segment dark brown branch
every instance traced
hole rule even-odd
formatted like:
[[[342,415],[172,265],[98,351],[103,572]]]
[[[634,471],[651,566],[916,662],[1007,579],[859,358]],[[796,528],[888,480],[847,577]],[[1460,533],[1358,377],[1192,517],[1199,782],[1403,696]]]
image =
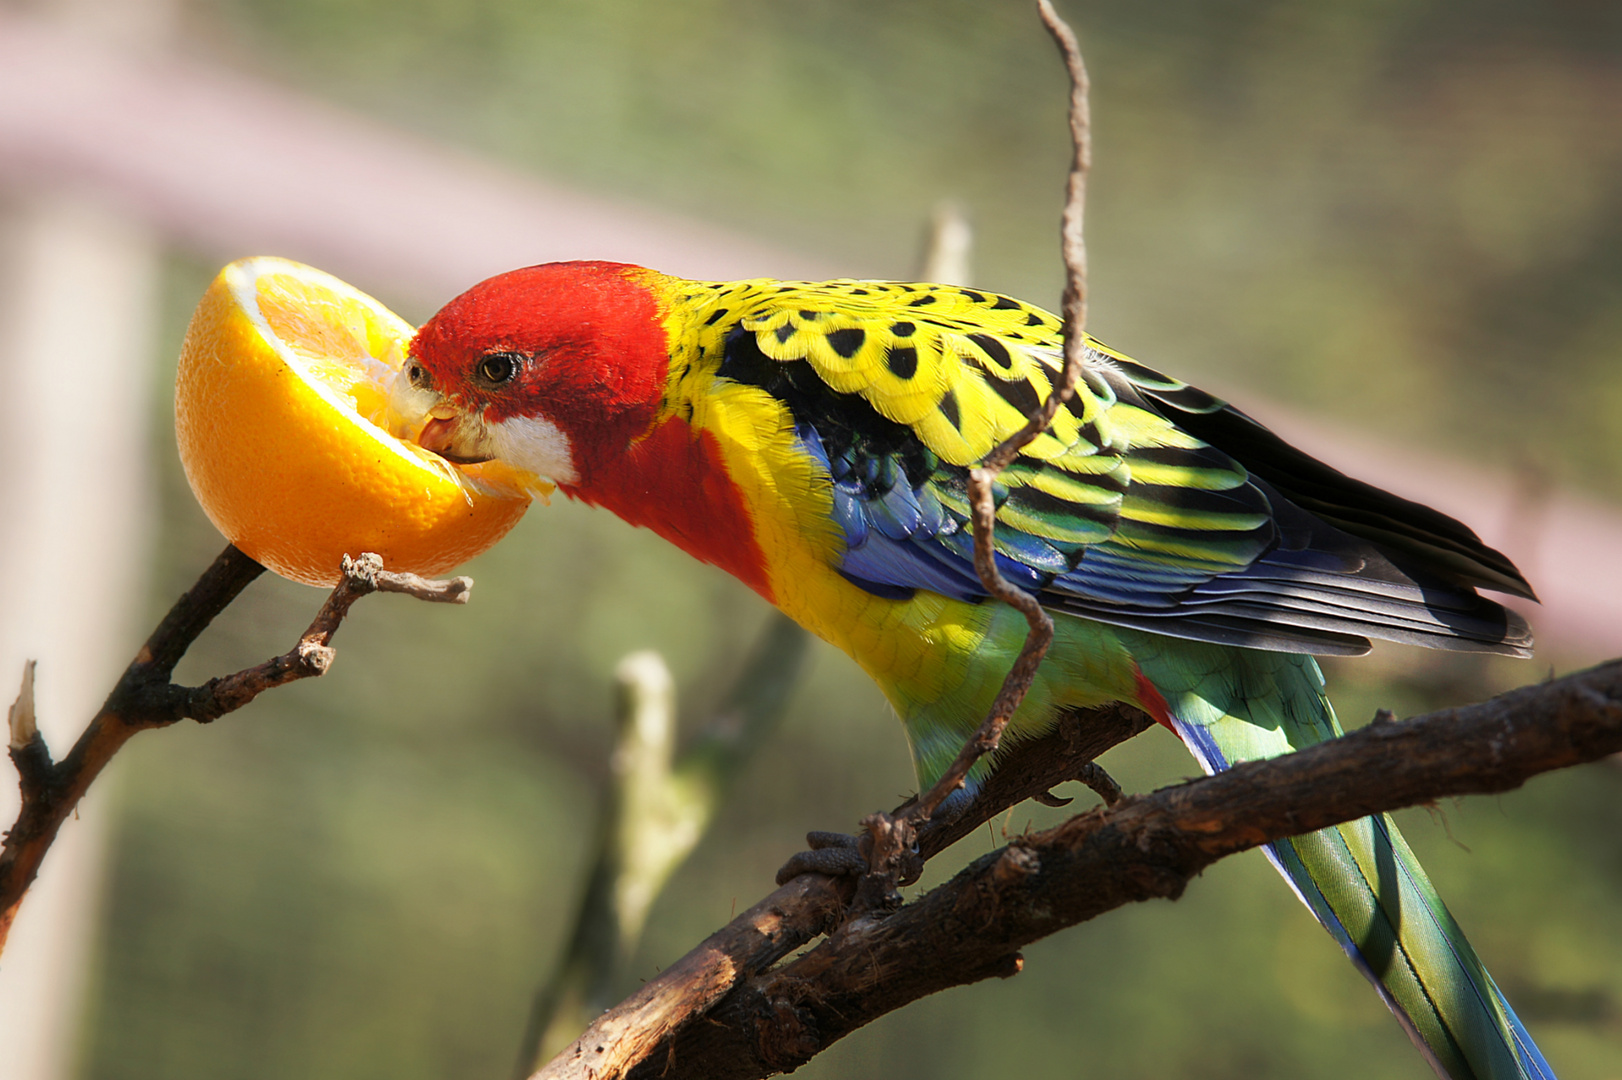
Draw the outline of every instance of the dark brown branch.
[[[995,505],[992,488],[996,477],[1013,462],[1019,451],[1050,426],[1059,409],[1073,396],[1086,356],[1087,268],[1083,226],[1087,176],[1091,167],[1089,80],[1075,35],[1046,0],[1038,0],[1039,14],[1063,57],[1072,85],[1069,114],[1073,153],[1061,226],[1061,245],[1067,278],[1062,307],[1065,363],[1062,374],[1046,399],[1020,429],[992,450],[968,476],[976,572],[989,595],[1021,611],[1029,626],[1029,633],[986,717],[942,776],[900,815],[876,813],[865,819],[869,866],[854,899],[858,907],[886,907],[897,902],[896,884],[901,880],[918,829],[965,780],[978,760],[996,751],[1005,727],[1027,694],[1054,635],[1053,621],[1036,597],[1007,581],[997,568],[994,555]]]
[[[600,1016],[576,1042],[535,1075],[540,1076],[619,1076],[635,1064],[650,1032],[657,1039],[692,1019],[731,988],[761,973],[838,922],[850,897],[852,878],[804,874],[787,883],[624,1002]],[[998,757],[996,770],[961,814],[923,824],[918,833],[919,858],[931,857],[1013,805],[1083,775],[1094,757],[1141,732],[1152,723],[1143,713],[1118,705],[1068,713],[1051,732],[1004,747]],[[774,927],[770,949],[759,947],[758,935],[767,918]],[[687,983],[695,978],[707,989],[697,994]],[[715,987],[724,972],[729,985]]]
[[[286,653],[234,674],[214,678],[197,688],[147,682],[117,705],[125,716],[147,726],[162,726],[187,718],[206,723],[242,707],[267,690],[301,679],[325,674],[335,657],[330,643],[356,600],[373,592],[399,593],[430,602],[466,604],[473,581],[466,577],[443,580],[426,579],[414,574],[384,571],[381,557],[368,553],[354,559],[344,556],[340,581],[294,647]]]
[[[539,1075],[547,1077],[648,1077],[752,1080],[797,1067],[838,1039],[895,1008],[948,987],[1019,972],[1023,945],[1129,902],[1179,896],[1193,876],[1225,855],[1363,816],[1447,797],[1508,791],[1537,774],[1622,752],[1622,660],[1586,672],[1505,694],[1486,703],[1441,711],[1400,723],[1372,724],[1341,739],[1090,811],[989,854],[920,900],[886,916],[865,915],[838,926],[827,940],[789,963],[765,969],[838,905],[833,882],[810,876],[795,879],[592,1026],[584,1038]],[[768,928],[777,937],[751,952]]]
[[[621,1076],[637,1064],[652,1060],[657,1047],[668,1032],[708,1011],[743,978],[767,968],[812,938],[832,928],[844,915],[851,880],[803,874],[739,916],[629,998],[594,1022],[580,1038],[534,1075],[538,1078]]]
[[[129,704],[152,685],[167,685],[175,665],[205,628],[265,569],[233,547],[228,547],[174,605],[136,655],[107,700],[62,763],[54,763],[42,736],[31,725],[25,739],[14,729],[9,753],[19,774],[21,801],[18,817],[0,848],[0,949],[4,944],[18,907],[62,823],[113,755],[138,731],[154,724],[124,715]]]
[[[1120,791],[1093,762],[1107,750],[1153,727],[1153,721],[1139,710],[1118,703],[1097,708],[1066,712],[1050,732],[1033,739],[1024,739],[1004,748],[996,760],[995,770],[981,786],[970,805],[950,819],[935,819],[919,827],[917,838],[920,860],[928,860],[1012,807],[1030,799],[1056,804],[1061,800],[1047,800],[1052,789],[1065,782],[1080,781],[1102,794],[1101,787],[1118,799]]]
[[[10,754],[18,773],[22,799],[18,817],[0,848],[0,950],[22,902],[62,824],[109,761],[135,733],[189,718],[206,723],[243,706],[269,688],[324,673],[332,662],[331,640],[354,601],[373,591],[399,592],[435,602],[465,603],[472,580],[430,581],[411,574],[385,572],[376,554],[343,561],[343,579],[291,651],[248,669],[191,688],[170,682],[175,666],[207,626],[265,569],[230,545],[174,605],[137,654],[65,759],[56,763],[32,720],[31,669],[12,714]]]
[[[115,690],[115,695],[133,682],[155,679],[168,679],[181,658],[210,623],[253,581],[264,572],[264,567],[231,545],[226,547],[192,587],[177,600],[139,651]]]

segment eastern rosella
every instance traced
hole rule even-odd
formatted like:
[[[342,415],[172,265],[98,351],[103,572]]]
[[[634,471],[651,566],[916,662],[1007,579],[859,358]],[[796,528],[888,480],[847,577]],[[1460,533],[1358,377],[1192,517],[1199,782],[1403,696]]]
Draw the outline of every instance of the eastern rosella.
[[[455,462],[499,459],[657,534],[730,573],[852,658],[876,680],[904,723],[921,784],[935,780],[983,717],[1027,631],[1019,613],[987,599],[973,567],[966,473],[1047,397],[1062,363],[1059,319],[1020,300],[968,288],[881,282],[698,282],[622,264],[577,261],[520,269],[480,283],[435,314],[414,338],[395,399],[424,425],[419,443]],[[1478,586],[1529,598],[1532,591],[1513,565],[1455,520],[1352,479],[1291,447],[1239,410],[1088,339],[1088,360],[1075,396],[999,480],[996,546],[1002,574],[1037,595],[1055,616],[1056,639],[1008,735],[1042,732],[1062,709],[1123,700],[1178,734],[1207,771],[1300,747],[1340,733],[1313,654],[1361,654],[1373,637],[1434,647],[1527,655],[1532,641],[1523,619],[1477,594]],[[1270,846],[1272,862],[1382,995],[1441,1076],[1551,1077],[1549,1068],[1451,918],[1390,820],[1379,816]]]

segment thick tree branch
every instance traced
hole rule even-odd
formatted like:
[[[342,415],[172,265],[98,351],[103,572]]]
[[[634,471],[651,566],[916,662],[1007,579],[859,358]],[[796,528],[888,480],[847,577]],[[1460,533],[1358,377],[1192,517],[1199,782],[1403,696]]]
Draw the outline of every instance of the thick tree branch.
[[[618,1006],[605,1013],[536,1076],[621,1076],[641,1059],[651,1026],[672,1029],[695,1018],[694,1009],[704,1010],[733,987],[769,969],[784,956],[831,929],[845,916],[855,882],[850,876],[829,877],[809,872],[793,878]],[[1136,710],[1113,705],[1070,713],[1048,734],[1005,746],[998,755],[997,768],[970,805],[954,817],[927,822],[918,833],[919,858],[927,859],[1019,802],[1042,795],[1058,784],[1083,777],[1095,756],[1143,731],[1153,722]],[[770,945],[761,945],[762,926],[770,926]]]
[[[190,688],[170,682],[175,666],[207,626],[265,569],[230,545],[174,605],[142,647],[65,759],[55,763],[33,719],[32,664],[28,666],[21,693],[10,713],[10,755],[18,772],[22,799],[18,817],[0,848],[0,951],[22,901],[61,826],[108,762],[136,732],[191,719],[206,723],[243,706],[267,689],[326,672],[334,657],[330,642],[354,601],[373,591],[398,592],[437,602],[465,603],[472,580],[430,581],[411,574],[385,572],[376,554],[343,561],[343,579],[291,651],[248,669]]]
[[[1622,752],[1622,660],[1470,706],[1441,711],[1403,722],[1377,722],[1339,739],[1090,811],[989,854],[919,900],[888,915],[864,915],[838,926],[827,940],[788,963],[769,969],[799,934],[815,934],[837,909],[836,884],[808,874],[779,890],[605,1016],[540,1077],[648,1077],[748,1080],[795,1068],[844,1035],[895,1008],[943,988],[1019,972],[1021,946],[1130,902],[1179,896],[1193,876],[1225,855],[1360,817],[1447,797],[1509,791],[1534,775]]]
[[[599,1018],[561,1054],[534,1075],[538,1077],[623,1077],[631,1067],[654,1060],[666,1035],[709,1011],[744,978],[767,968],[809,940],[833,928],[843,916],[853,882],[849,879],[804,874],[743,913],[629,998]]]

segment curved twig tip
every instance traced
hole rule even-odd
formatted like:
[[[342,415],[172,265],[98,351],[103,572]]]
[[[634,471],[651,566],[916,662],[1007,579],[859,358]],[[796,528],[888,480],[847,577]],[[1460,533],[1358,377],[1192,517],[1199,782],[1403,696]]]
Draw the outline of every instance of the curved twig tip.
[[[9,743],[10,749],[19,751],[27,748],[38,735],[34,693],[35,670],[37,661],[30,659],[25,664],[19,695],[8,711]]]

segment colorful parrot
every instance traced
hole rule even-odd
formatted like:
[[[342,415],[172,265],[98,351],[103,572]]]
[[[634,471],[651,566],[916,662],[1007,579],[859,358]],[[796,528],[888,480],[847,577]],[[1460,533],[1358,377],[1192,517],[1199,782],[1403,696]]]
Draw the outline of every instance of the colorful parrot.
[[[890,282],[689,281],[624,264],[572,261],[520,269],[480,283],[435,314],[413,339],[394,405],[423,424],[419,443],[456,463],[498,459],[657,534],[729,573],[851,657],[877,682],[903,722],[921,785],[937,779],[984,716],[1028,630],[1016,610],[988,599],[972,565],[967,472],[1047,397],[1062,366],[1060,320],[1025,302],[976,289]],[[1047,432],[1028,445],[996,485],[996,559],[1005,577],[1037,595],[1055,618],[1055,641],[1009,731],[1011,740],[1046,730],[1060,710],[1122,700],[1176,732],[1208,772],[1340,734],[1314,654],[1359,655],[1373,637],[1446,649],[1529,655],[1532,640],[1523,619],[1476,593],[1477,587],[1532,598],[1517,568],[1455,520],[1350,478],[1290,446],[1237,409],[1089,339],[1080,385]],[[1452,1078],[1553,1077],[1549,1067],[1445,908],[1391,821],[1382,815],[1272,845],[1267,853],[1294,890],[1374,985],[1440,1076]]]

